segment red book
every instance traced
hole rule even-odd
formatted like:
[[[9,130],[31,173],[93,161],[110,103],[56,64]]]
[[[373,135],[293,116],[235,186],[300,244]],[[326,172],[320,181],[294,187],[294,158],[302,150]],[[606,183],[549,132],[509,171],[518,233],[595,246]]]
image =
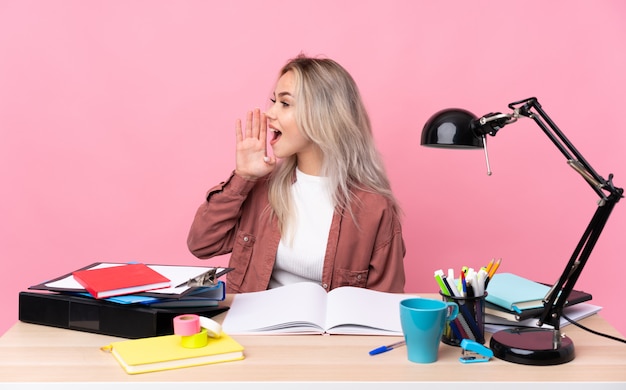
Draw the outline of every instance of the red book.
[[[80,270],[73,272],[74,279],[79,283],[95,298],[105,298],[114,296],[131,294],[156,289],[170,287],[170,280],[146,265],[139,263],[137,264],[128,264],[117,266]]]

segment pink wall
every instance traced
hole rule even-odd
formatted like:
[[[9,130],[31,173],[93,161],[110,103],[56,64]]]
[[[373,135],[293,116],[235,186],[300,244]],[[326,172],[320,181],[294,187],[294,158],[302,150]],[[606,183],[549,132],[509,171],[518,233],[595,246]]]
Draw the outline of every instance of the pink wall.
[[[361,86],[394,187],[405,211],[407,291],[436,292],[432,272],[437,268],[480,266],[494,256],[503,258],[502,270],[549,282],[557,278],[595,208],[596,196],[529,119],[507,128],[489,141],[494,175],[487,178],[481,152],[455,152],[420,148],[419,133],[428,116],[443,107],[460,106],[480,114],[504,110],[513,101],[536,95],[551,116],[602,176],[614,172],[616,185],[626,187],[626,118],[623,114],[626,86],[626,3],[619,1],[443,1],[223,1],[48,1],[0,0],[0,146],[1,210],[0,255],[2,267],[0,334],[16,322],[19,290],[95,261],[141,261],[154,263],[197,264],[184,245],[189,223],[207,188],[226,177],[234,165],[233,123],[249,109],[267,103],[276,72],[285,60],[301,52],[331,56],[347,67]],[[616,287],[622,283],[626,204],[618,204],[577,287],[591,292],[606,318],[626,335],[626,320]],[[225,257],[210,262],[224,265]]]

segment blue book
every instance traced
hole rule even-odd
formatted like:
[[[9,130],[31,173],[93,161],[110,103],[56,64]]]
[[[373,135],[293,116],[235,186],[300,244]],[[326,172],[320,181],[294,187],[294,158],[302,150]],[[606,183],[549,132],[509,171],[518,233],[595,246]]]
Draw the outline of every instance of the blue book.
[[[157,298],[148,296],[136,295],[122,295],[118,296],[103,298],[103,300],[110,302],[120,304],[137,304],[139,303],[144,304],[161,301]],[[76,293],[77,295],[85,297],[92,297],[91,293]]]
[[[141,304],[156,308],[182,308],[217,307],[220,301],[224,301],[226,294],[225,282],[219,280],[216,285],[212,286],[193,287],[193,291],[180,298],[160,298],[152,296],[136,295],[123,295],[106,298],[103,299],[113,303],[122,304]],[[78,295],[88,297],[93,297],[88,293],[78,293]]]
[[[194,290],[188,294],[180,298],[160,298],[154,301],[146,301],[144,303],[153,308],[182,308],[217,307],[220,301],[224,300],[226,296],[226,291],[225,282],[219,281],[215,286],[206,286],[194,287]]]
[[[511,273],[496,273],[488,283],[486,301],[502,307],[511,311],[520,312],[524,310],[543,307],[543,300],[551,287]]]

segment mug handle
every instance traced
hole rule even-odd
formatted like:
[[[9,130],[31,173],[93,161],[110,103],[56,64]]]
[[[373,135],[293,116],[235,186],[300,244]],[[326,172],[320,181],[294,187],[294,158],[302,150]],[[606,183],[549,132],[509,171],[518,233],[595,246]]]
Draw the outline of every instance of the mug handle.
[[[448,314],[446,318],[446,321],[451,321],[455,319],[457,317],[459,310],[457,303],[453,302],[446,302],[447,307],[448,311]]]

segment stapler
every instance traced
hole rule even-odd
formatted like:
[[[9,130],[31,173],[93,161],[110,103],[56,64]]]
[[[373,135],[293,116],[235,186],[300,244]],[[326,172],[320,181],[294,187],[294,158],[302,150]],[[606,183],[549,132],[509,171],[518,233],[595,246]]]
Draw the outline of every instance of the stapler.
[[[488,362],[494,355],[492,350],[477,342],[473,340],[467,339],[462,339],[460,346],[462,349],[462,356],[458,358],[461,363],[471,363]]]

